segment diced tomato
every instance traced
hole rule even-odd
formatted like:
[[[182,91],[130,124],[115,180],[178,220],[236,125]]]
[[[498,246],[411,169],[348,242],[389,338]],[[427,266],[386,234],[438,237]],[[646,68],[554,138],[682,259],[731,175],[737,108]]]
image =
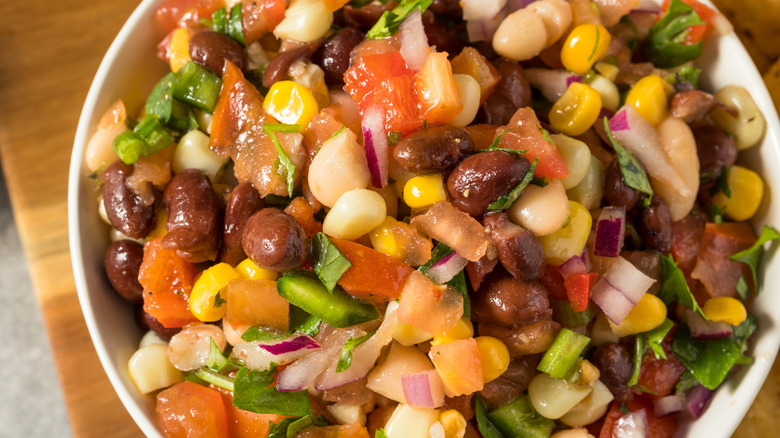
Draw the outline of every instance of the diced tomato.
[[[428,355],[444,384],[447,396],[452,397],[464,394],[470,394],[483,388],[483,379],[481,355],[475,339],[469,338],[432,346]]]
[[[404,285],[404,289],[400,299],[397,315],[399,321],[415,326],[432,335],[443,333],[454,328],[463,315],[463,297],[451,286],[437,285],[423,273],[415,270],[409,276]]]
[[[642,395],[638,395],[632,400],[626,403],[627,408],[632,412],[644,409],[647,416],[647,425],[646,438],[669,438],[673,437],[678,427],[677,421],[673,415],[659,417],[655,415],[654,407],[652,401],[649,397]],[[625,415],[620,409],[621,403],[616,401],[611,404],[609,411],[604,419],[604,423],[598,438],[611,438],[617,435],[615,430],[618,420]]]
[[[396,131],[406,135],[422,127],[425,122],[420,114],[419,103],[416,96],[414,76],[395,76],[383,80],[373,92],[368,94],[360,103],[361,114],[365,114],[368,108],[379,107],[385,118],[385,127],[387,132]]]
[[[172,31],[184,21],[191,21],[198,22],[203,18],[210,18],[213,12],[225,6],[224,0],[166,0],[156,10],[155,17],[160,28],[167,34]]]
[[[696,265],[691,273],[691,278],[700,280],[711,296],[734,296],[736,285],[740,275],[749,273],[748,268],[745,264],[729,260],[728,256],[748,248],[754,244],[756,239],[750,226],[746,223],[729,222],[720,224],[707,223],[701,239]]]
[[[304,138],[303,142],[307,150],[308,163],[310,163],[312,158],[316,153],[328,139],[346,125],[338,121],[331,111],[327,111],[331,108],[329,107],[322,110],[317,114],[313,118],[303,133]]]
[[[705,37],[711,34],[714,28],[712,22],[714,16],[715,18],[716,12],[704,4],[696,0],[681,0],[686,4],[692,7],[697,15],[705,22],[705,24],[692,26],[689,29],[685,40],[685,44],[695,44],[700,41]],[[664,12],[668,11],[671,0],[665,0],[662,8]],[[660,14],[659,19],[663,16]]]
[[[269,423],[276,424],[289,417],[273,414],[259,414],[243,410],[232,405],[232,394],[223,390],[219,390],[221,396],[223,401],[226,413],[230,438],[251,438],[264,437],[269,434],[271,425]]]
[[[269,32],[273,31],[278,24],[283,20],[286,8],[284,0],[242,0],[242,23],[245,42],[248,44],[259,39]]]
[[[661,397],[671,394],[680,378],[686,370],[672,351],[671,345],[677,326],[675,326],[667,335],[661,343],[663,349],[668,359],[657,358],[653,352],[646,353],[643,357],[638,380],[638,386],[648,391],[657,397]]]
[[[304,230],[309,237],[311,237],[322,231],[322,224],[315,219],[313,210],[308,202],[304,197],[300,196],[293,199],[293,201],[283,210],[292,216]]]
[[[414,72],[408,68],[399,51],[394,51],[389,53],[366,55],[359,58],[355,64],[346,71],[344,76],[345,84],[345,89],[353,98],[357,102],[361,102],[366,95],[377,88],[384,79],[397,76],[414,76]]]
[[[186,381],[177,384],[160,392],[157,396],[156,412],[158,413],[162,427],[168,437],[173,438],[192,438],[196,437],[209,438],[228,438],[228,427],[226,411],[219,391]]]
[[[482,282],[487,275],[492,272],[495,267],[498,263],[498,258],[496,257],[490,261],[486,255],[476,262],[468,262],[465,269],[466,269],[467,276],[470,281],[473,290],[477,291],[482,283]]]
[[[697,214],[691,214],[687,215],[681,220],[672,223],[672,229],[673,241],[671,251],[673,257],[678,266],[687,277],[695,266],[700,243],[706,224],[706,218],[701,210]]]
[[[286,331],[289,324],[289,303],[277,293],[276,281],[264,280],[260,279],[256,280],[238,278],[230,280],[224,289],[222,297],[227,301],[225,319],[234,325],[243,324],[272,328],[281,331]]]
[[[555,146],[544,138],[543,129],[533,109],[527,107],[518,109],[508,125],[499,127],[496,131],[496,137],[504,132],[500,142],[499,147],[526,151],[524,155],[532,164],[536,158],[540,158],[533,174],[538,177],[568,178],[569,172],[561,154]]]
[[[599,274],[595,273],[578,273],[569,276],[564,281],[567,297],[574,311],[579,312],[584,311],[588,306],[591,291]]]
[[[176,328],[198,321],[189,308],[188,299],[197,274],[194,265],[177,256],[175,250],[167,250],[162,247],[162,238],[146,242],[144,249],[144,256],[139,272],[139,282],[143,287],[144,311],[153,316],[166,328]]]
[[[392,300],[400,297],[407,277],[412,273],[413,269],[402,262],[363,245],[346,240],[331,238],[331,241],[353,265],[339,279],[338,284],[351,294],[355,296],[367,299],[375,297],[384,300]]]
[[[463,107],[460,98],[458,89],[454,79],[451,66],[446,52],[430,53],[421,70],[416,75],[415,85],[418,98],[420,102],[422,116],[426,119],[428,124],[445,124],[451,122],[461,111]]]
[[[568,296],[563,277],[557,267],[549,264],[545,266],[539,281],[546,287],[549,292],[551,297],[558,300],[568,300]]]

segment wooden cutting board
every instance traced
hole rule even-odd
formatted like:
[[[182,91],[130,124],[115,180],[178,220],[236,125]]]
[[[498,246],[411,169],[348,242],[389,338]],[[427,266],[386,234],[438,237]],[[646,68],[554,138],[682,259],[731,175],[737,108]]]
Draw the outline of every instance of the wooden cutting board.
[[[94,74],[104,53],[122,25],[137,4],[136,0],[95,1],[91,0],[34,0],[20,1],[0,0],[0,151],[16,220],[29,265],[33,283],[51,342],[74,436],[79,437],[135,437],[141,435],[115,394],[99,363],[80,311],[71,270],[67,234],[67,170],[79,112]],[[765,436],[780,427],[780,396],[780,366],[777,365],[736,436]]]

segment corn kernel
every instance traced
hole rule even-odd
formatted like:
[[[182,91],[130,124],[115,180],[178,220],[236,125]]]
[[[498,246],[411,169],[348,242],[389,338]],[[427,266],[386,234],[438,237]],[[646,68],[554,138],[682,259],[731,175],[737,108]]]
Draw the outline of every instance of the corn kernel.
[[[634,106],[643,118],[655,127],[665,118],[668,106],[667,89],[668,83],[660,77],[655,75],[650,75],[642,78],[632,87],[627,96],[625,103]]]
[[[235,268],[236,271],[240,277],[251,280],[264,280],[277,281],[277,273],[257,266],[251,259],[247,258],[238,264]]]
[[[562,96],[554,103],[549,115],[550,122],[554,129],[570,136],[577,136],[582,134],[592,126],[598,117],[602,107],[602,100],[600,94],[592,87],[583,83],[574,82],[570,85]]]
[[[721,208],[725,208],[725,214],[730,218],[736,221],[744,221],[749,219],[755,214],[759,207],[763,196],[764,186],[762,178],[755,172],[740,166],[735,165],[730,167],[727,181],[730,191],[730,197],[728,197],[722,192],[717,193],[712,200],[713,204]]]
[[[373,249],[381,253],[399,260],[403,260],[403,255],[398,245],[394,234],[391,229],[392,225],[398,222],[394,217],[387,216],[381,224],[369,233],[369,236]]]
[[[510,360],[508,349],[502,341],[494,337],[488,336],[480,336],[475,339],[480,352],[483,375],[483,379],[485,383],[489,382],[497,378],[505,372],[508,368]]]
[[[667,312],[666,306],[657,296],[650,294],[645,294],[629,313],[620,325],[616,325],[609,320],[610,326],[615,334],[621,337],[645,332],[654,329],[663,323],[666,318]]]
[[[177,28],[171,37],[169,52],[169,63],[172,72],[176,72],[189,61],[191,60],[189,53],[189,36],[186,28]]]
[[[718,322],[725,322],[735,326],[741,324],[747,318],[747,313],[743,304],[737,299],[730,297],[714,297],[707,300],[703,307],[703,311],[708,320]]]
[[[572,30],[564,44],[561,54],[561,60],[566,69],[578,74],[584,74],[604,55],[610,43],[611,38],[610,34],[604,26],[587,23],[577,26]]]
[[[350,0],[323,0],[325,6],[329,11],[334,12],[344,6]]]
[[[445,201],[447,198],[441,174],[436,173],[434,174],[422,175],[411,178],[404,187],[404,201],[410,208],[419,208],[426,207],[440,201]]]
[[[434,336],[431,342],[432,345],[437,345],[450,343],[459,340],[467,339],[473,337],[474,333],[473,324],[469,318],[464,317],[460,319],[452,329],[438,334]]]
[[[595,70],[603,76],[613,82],[614,82],[617,77],[619,70],[616,65],[604,62],[597,62],[594,67]]]
[[[239,277],[238,273],[228,263],[220,263],[211,267],[204,271],[194,285],[189,298],[189,304],[190,310],[195,317],[204,322],[212,322],[220,319],[226,314],[226,306],[219,300],[224,300],[224,297],[219,296],[222,289],[227,285],[228,281]]]
[[[541,244],[544,251],[547,263],[555,266],[559,266],[573,256],[581,254],[586,244],[592,225],[592,218],[589,211],[579,203],[572,201],[568,201],[569,205],[569,218],[568,223],[554,233],[539,238]]]
[[[146,237],[147,240],[154,240],[163,237],[167,234],[167,230],[165,225],[167,221],[168,217],[168,212],[166,208],[161,207],[156,210],[155,214],[155,218],[156,222],[155,226],[150,233]]]
[[[286,124],[298,124],[305,128],[316,114],[319,110],[316,100],[311,90],[303,86],[292,81],[278,81],[272,85],[265,98],[263,104],[264,110],[280,122]]]
[[[467,425],[465,417],[459,412],[453,409],[449,409],[449,410],[442,412],[438,421],[442,424],[444,431],[444,438],[464,438]]]

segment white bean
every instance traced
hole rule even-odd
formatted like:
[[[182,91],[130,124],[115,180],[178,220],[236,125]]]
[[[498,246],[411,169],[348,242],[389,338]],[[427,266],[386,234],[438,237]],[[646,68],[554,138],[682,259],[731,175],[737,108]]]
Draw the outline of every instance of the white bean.
[[[653,190],[663,197],[669,206],[672,221],[682,220],[691,210],[694,204],[699,190],[700,178],[700,166],[696,143],[690,128],[683,120],[669,116],[657,128],[661,147],[668,160],[672,165],[682,181],[683,185],[672,185],[665,181],[650,177]]]
[[[567,197],[571,200],[579,203],[589,210],[598,207],[600,201],[603,196],[603,191],[605,176],[605,168],[599,159],[592,155],[590,162],[590,167],[587,174],[579,184],[573,188],[567,191]]]
[[[183,373],[172,366],[167,357],[166,353],[167,347],[162,344],[151,344],[136,351],[131,357],[128,363],[128,374],[138,390],[142,394],[147,394],[153,391],[171,386],[182,381],[183,381]]]
[[[167,349],[167,356],[173,366],[182,371],[191,371],[207,364],[212,338],[221,352],[223,351],[226,345],[225,335],[221,329],[215,325],[209,324],[200,324],[185,328],[172,337]]]
[[[366,234],[383,222],[386,216],[387,209],[383,197],[376,192],[366,189],[356,189],[344,193],[333,206],[325,218],[323,225],[323,232],[330,236],[352,240],[356,239]]]
[[[516,11],[505,18],[499,26],[493,38],[493,48],[499,54],[507,58],[518,61],[528,60],[538,55],[546,46],[548,36],[545,24],[541,16],[529,8],[525,8]]]
[[[191,130],[181,138],[175,149],[172,165],[175,173],[180,173],[187,169],[196,169],[200,170],[204,173],[213,181],[219,172],[228,162],[228,157],[222,158],[215,154],[209,147],[209,136],[198,130]]]
[[[563,379],[554,378],[544,373],[540,373],[533,378],[529,384],[528,389],[529,401],[536,411],[543,416],[550,419],[556,419],[560,418],[590,394],[592,390],[591,386],[571,384],[567,380]]]
[[[595,438],[588,431],[587,429],[581,428],[572,429],[562,430],[556,432],[552,434],[550,438]]]
[[[370,176],[364,150],[357,142],[354,134],[348,129],[344,129],[341,133],[325,141],[314,157],[309,168],[308,179],[309,188],[314,196],[325,206],[332,207],[341,196],[348,191],[367,187],[370,181]]]
[[[538,236],[545,236],[553,233],[562,227],[568,218],[569,210],[568,198],[562,182],[557,179],[553,179],[544,187],[529,185],[520,197],[510,208],[508,213],[512,222],[532,231]]]
[[[581,182],[589,172],[591,159],[592,155],[587,145],[581,141],[562,134],[553,134],[551,137],[560,152],[569,171],[569,176],[560,180],[566,190],[573,188]]]
[[[614,397],[608,388],[599,379],[593,388],[593,391],[589,395],[560,418],[563,423],[572,426],[584,426],[593,423],[606,413],[607,407]]]
[[[481,91],[480,86],[476,79],[469,75],[461,74],[452,74],[457,87],[463,108],[459,114],[449,123],[453,126],[463,128],[471,123],[474,119],[478,111],[481,97]]]
[[[143,336],[139,344],[139,349],[143,348],[150,345],[157,344],[161,344],[167,346],[168,342],[160,337],[156,332],[150,330]]]
[[[245,342],[241,337],[247,329],[248,329],[252,326],[248,324],[234,324],[227,320],[227,318],[223,318],[222,322],[223,330],[227,343],[233,346],[240,344]]]
[[[540,16],[544,24],[547,33],[546,48],[555,43],[566,31],[569,27],[572,21],[572,11],[567,1],[563,0],[543,0],[536,1],[528,5],[527,8],[533,11]]]
[[[612,111],[617,111],[620,101],[619,90],[613,82],[601,75],[596,75],[594,79],[587,83],[598,92],[601,98],[603,107]]]
[[[330,28],[333,22],[333,13],[329,11],[322,0],[292,0],[291,4],[286,10],[284,19],[277,25],[273,32],[277,38],[291,40],[306,43],[314,41],[324,36]]]
[[[735,85],[727,85],[714,94],[715,98],[738,111],[738,116],[734,117],[726,112],[717,108],[710,112],[710,115],[719,126],[729,133],[733,135],[738,149],[743,150],[755,145],[762,139],[766,126],[766,121],[748,91],[743,87]]]

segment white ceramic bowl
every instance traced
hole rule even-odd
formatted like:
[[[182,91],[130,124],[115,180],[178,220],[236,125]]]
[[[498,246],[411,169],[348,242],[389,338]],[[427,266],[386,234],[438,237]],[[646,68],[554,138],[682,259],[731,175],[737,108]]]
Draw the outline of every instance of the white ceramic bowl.
[[[123,98],[131,115],[140,109],[152,87],[166,72],[166,66],[155,57],[156,45],[163,37],[156,25],[153,12],[161,0],[144,0],[127,21],[108,50],[91,85],[79,122],[71,162],[69,180],[69,236],[74,275],[83,314],[102,365],[121,400],[142,431],[149,437],[162,436],[157,424],[153,397],[139,395],[128,375],[127,362],[137,347],[142,333],[135,323],[132,308],[111,290],[104,273],[103,260],[108,241],[108,229],[98,216],[94,182],[88,178],[84,157],[85,146],[103,112],[116,100]],[[780,186],[780,125],[775,107],[755,66],[734,33],[723,37],[708,39],[699,65],[703,68],[702,87],[707,90],[715,90],[727,84],[738,84],[747,88],[767,119],[767,131],[762,144],[740,154],[740,162],[759,172],[766,180],[765,200],[754,221],[757,230],[766,223],[779,227],[780,221],[780,201],[774,195],[772,188]],[[717,392],[704,416],[690,425],[683,425],[678,435],[694,437],[728,437],[738,425],[754,399],[769,372],[780,345],[780,296],[773,291],[780,283],[780,259],[770,250],[764,269],[764,289],[751,310],[759,318],[760,324],[752,353],[755,362],[730,379]]]

